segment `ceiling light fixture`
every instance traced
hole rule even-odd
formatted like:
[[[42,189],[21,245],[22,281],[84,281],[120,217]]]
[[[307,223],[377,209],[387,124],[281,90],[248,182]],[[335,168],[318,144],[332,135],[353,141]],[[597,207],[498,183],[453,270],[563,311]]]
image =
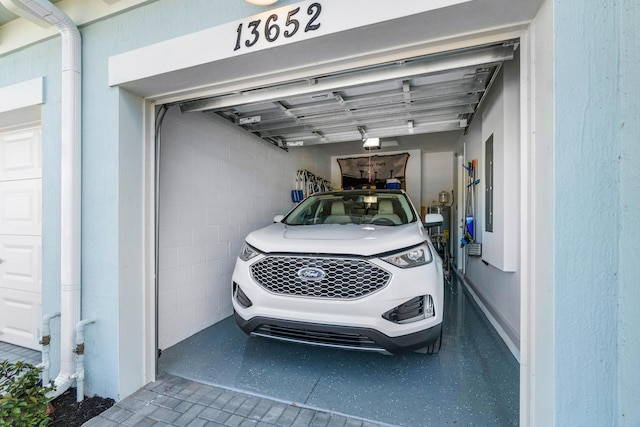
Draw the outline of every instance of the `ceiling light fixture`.
[[[372,138],[368,137],[364,128],[359,126],[357,129],[361,135],[361,136],[363,143],[363,147],[365,150],[380,149],[380,138]]]
[[[277,2],[277,0],[243,0],[246,2],[255,5],[261,6],[265,6],[273,4]]]
[[[380,147],[380,138],[368,138],[364,141],[363,148],[364,148],[368,150],[375,149],[379,149]]]

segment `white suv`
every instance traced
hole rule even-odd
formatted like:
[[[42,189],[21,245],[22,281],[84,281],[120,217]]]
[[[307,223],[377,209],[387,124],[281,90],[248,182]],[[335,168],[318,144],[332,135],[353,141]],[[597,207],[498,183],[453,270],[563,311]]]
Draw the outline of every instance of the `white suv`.
[[[433,247],[423,224],[406,194],[399,190],[357,190],[320,193],[306,198],[285,216],[276,216],[273,224],[249,234],[236,264],[232,279],[232,297],[236,322],[247,334],[281,340],[322,346],[388,353],[415,351],[435,354],[440,348],[442,335],[444,287],[442,261]],[[424,219],[427,226],[442,221],[442,215],[430,214]]]

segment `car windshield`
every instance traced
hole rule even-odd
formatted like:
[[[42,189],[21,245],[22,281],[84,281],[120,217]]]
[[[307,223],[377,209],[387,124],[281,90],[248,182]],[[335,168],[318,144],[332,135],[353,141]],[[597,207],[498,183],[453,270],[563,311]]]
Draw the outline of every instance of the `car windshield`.
[[[338,224],[370,224],[388,226],[402,225],[416,221],[416,215],[406,195],[401,192],[387,192],[371,190],[365,191],[347,191],[315,194],[304,200],[286,216],[282,222],[288,225]]]

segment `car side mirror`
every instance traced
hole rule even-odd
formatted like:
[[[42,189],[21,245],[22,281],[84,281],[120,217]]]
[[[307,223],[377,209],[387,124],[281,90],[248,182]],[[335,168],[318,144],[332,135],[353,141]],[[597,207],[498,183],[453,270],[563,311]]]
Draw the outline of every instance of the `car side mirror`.
[[[276,223],[280,222],[284,219],[284,215],[276,215],[275,217],[274,215],[273,222]]]
[[[441,224],[445,221],[442,215],[437,213],[429,213],[425,215],[424,224],[425,227],[429,227],[443,225]]]

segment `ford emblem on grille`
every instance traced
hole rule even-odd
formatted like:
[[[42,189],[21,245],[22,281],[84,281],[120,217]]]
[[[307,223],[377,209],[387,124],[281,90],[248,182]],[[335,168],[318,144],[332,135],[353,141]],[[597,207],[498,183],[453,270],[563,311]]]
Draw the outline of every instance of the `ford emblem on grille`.
[[[323,270],[316,268],[303,268],[298,271],[298,277],[299,277],[303,280],[320,280],[325,277],[325,273]]]

